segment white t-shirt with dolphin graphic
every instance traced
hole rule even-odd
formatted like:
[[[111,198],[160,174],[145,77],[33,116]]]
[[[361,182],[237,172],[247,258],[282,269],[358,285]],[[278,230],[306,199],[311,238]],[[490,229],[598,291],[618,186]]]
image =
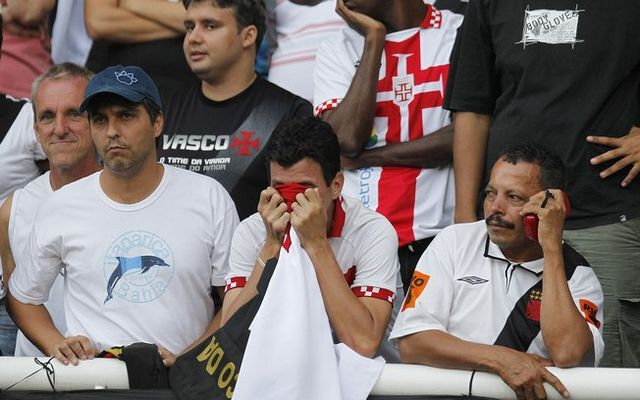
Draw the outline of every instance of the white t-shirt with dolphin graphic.
[[[50,287],[61,268],[65,269],[66,284],[64,293],[67,328],[66,336],[86,335],[99,349],[141,341],[159,344],[178,355],[203,333],[213,316],[214,310],[210,286],[224,286],[228,265],[229,245],[238,220],[236,209],[229,195],[219,183],[212,178],[164,165],[164,176],[155,191],[145,199],[135,204],[121,204],[113,201],[100,189],[99,172],[68,185],[55,192],[40,208],[23,262],[12,276],[9,285],[13,295],[22,303],[41,304],[47,300]]]

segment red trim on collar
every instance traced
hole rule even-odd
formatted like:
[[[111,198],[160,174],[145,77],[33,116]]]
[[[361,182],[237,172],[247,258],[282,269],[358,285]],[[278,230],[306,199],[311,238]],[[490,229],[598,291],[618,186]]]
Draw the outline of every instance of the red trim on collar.
[[[427,4],[427,11],[423,20],[420,26],[421,29],[437,28],[441,28],[442,18],[442,13],[436,8],[429,4]]]
[[[346,215],[344,209],[342,197],[340,197],[334,201],[334,212],[332,226],[328,234],[327,238],[337,238],[342,236],[342,231],[345,223]]]

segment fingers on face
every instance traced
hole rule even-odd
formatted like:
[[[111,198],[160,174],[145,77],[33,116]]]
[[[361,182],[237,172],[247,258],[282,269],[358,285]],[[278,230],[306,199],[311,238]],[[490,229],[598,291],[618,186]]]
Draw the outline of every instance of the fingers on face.
[[[561,201],[563,194],[562,190],[556,189],[549,189],[537,193],[529,198],[529,202],[525,206],[523,211],[528,212],[534,212],[532,211],[541,212],[545,209],[551,209],[557,207],[564,209],[564,203],[565,202]]]
[[[273,225],[276,231],[280,232],[284,232],[284,231],[289,223],[290,219],[290,214],[286,212],[286,205],[285,208],[285,212],[282,212],[279,217],[275,220]]]
[[[283,205],[286,212],[286,204],[284,204],[284,200],[280,194],[272,187],[269,187],[261,192],[258,206],[258,210],[261,214],[264,211],[278,209],[279,205]]]

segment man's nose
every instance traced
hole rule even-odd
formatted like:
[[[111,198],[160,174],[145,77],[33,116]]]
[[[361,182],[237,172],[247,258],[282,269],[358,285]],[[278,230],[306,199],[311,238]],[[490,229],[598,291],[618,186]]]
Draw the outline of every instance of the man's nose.
[[[191,31],[186,33],[185,40],[189,43],[201,43],[202,41],[201,29],[200,27],[196,25]]]
[[[111,121],[110,121],[107,123],[107,127],[106,131],[107,137],[109,137],[111,138],[119,136],[119,130],[117,126]]]
[[[497,195],[490,203],[490,214],[504,214],[506,204],[506,200],[503,196]]]
[[[67,128],[66,121],[64,116],[60,114],[58,114],[57,116],[56,114],[54,129],[54,134],[59,137],[64,137],[67,133]]]

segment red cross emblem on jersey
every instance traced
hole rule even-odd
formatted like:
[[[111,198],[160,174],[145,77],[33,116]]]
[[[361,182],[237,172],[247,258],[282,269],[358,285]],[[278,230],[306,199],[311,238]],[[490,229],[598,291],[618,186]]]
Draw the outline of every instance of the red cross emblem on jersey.
[[[419,31],[402,42],[394,42],[388,41],[385,45],[385,76],[379,80],[377,97],[376,116],[387,118],[388,126],[386,143],[413,140],[423,136],[423,126],[429,122],[423,120],[423,109],[442,107],[449,65],[423,66],[421,59],[421,35]]]
[[[383,61],[377,92],[375,116],[386,126],[378,126],[378,136],[384,135],[384,142],[388,144],[415,140],[442,127],[442,107],[449,69],[448,56],[443,64],[435,61],[442,48],[438,41],[442,37],[431,30],[440,28],[442,21],[442,14],[431,6],[422,27],[402,41],[388,40],[385,44]],[[382,170],[378,185],[378,202],[377,211],[386,216],[392,223],[397,232],[401,245],[415,241],[413,229],[416,186],[416,180],[421,171],[419,168],[387,168]],[[403,190],[398,190],[398,182],[402,182]]]
[[[245,156],[250,156],[252,155],[249,148],[253,148],[254,151],[258,151],[260,142],[258,138],[251,140],[252,135],[253,136],[254,132],[250,131],[240,131],[241,139],[234,135],[231,147],[236,149],[238,155]]]

